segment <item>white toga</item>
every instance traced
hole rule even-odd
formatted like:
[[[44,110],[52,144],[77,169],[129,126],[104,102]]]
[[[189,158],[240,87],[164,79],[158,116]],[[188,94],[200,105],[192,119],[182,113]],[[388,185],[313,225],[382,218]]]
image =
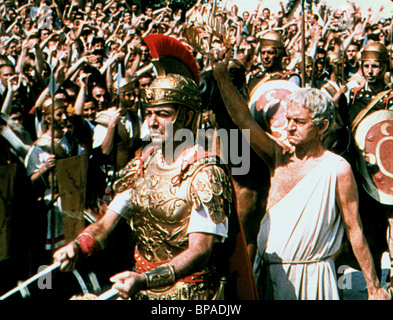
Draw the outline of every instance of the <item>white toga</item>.
[[[268,211],[261,222],[258,238],[258,250],[254,265],[254,271],[259,292],[261,298],[280,300],[320,300],[339,299],[334,261],[332,257],[339,249],[343,238],[344,226],[336,202],[336,189],[337,173],[340,161],[346,161],[339,156],[329,152],[327,157],[320,163],[292,189],[289,193]]]

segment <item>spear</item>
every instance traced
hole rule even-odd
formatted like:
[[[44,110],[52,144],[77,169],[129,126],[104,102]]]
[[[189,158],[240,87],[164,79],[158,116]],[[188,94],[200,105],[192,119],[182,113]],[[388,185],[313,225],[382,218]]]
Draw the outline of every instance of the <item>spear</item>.
[[[115,133],[113,139],[113,157],[114,159],[112,171],[113,171],[112,176],[111,186],[112,198],[114,192],[113,187],[115,180],[116,182],[117,161],[117,141],[118,125],[116,125],[115,129]],[[120,90],[122,74],[122,66],[121,61],[118,65],[118,72],[116,82],[117,80],[117,91],[116,93],[117,97],[116,102],[117,100],[117,110],[120,106]]]
[[[302,67],[302,87],[305,87],[305,79],[306,75],[305,68],[306,55],[305,48],[305,8],[305,0],[302,0],[301,4],[302,18],[302,62],[303,60]]]
[[[341,69],[342,75],[341,75],[342,77],[342,85],[345,85],[345,55],[344,40],[342,43],[342,71]]]
[[[389,58],[389,73],[390,77],[389,82],[393,81],[392,80],[392,59],[393,43],[393,31],[391,28],[390,33],[390,41]]]
[[[61,262],[57,262],[51,265],[50,265],[38,273],[27,280],[20,284],[16,287],[0,297],[0,300],[4,300],[10,296],[26,287],[30,284],[35,281],[54,270],[61,266]]]
[[[52,67],[51,70],[49,85],[49,90],[51,97],[52,101],[51,108],[51,124],[50,122],[51,130],[51,154],[55,154],[54,137],[54,98],[56,91],[56,84],[54,76],[54,71],[55,67]],[[51,244],[52,254],[54,250],[55,234],[55,216],[53,210],[53,208],[51,208]],[[55,191],[54,189],[55,173],[53,169],[52,169],[49,178],[50,176],[51,196],[51,207],[52,207],[54,199],[54,195]]]
[[[111,298],[119,293],[118,290],[112,288],[107,291],[106,291],[96,298],[95,300],[107,300]]]
[[[210,24],[212,29],[214,30],[215,26],[215,17],[217,4],[217,0],[214,0],[212,12],[211,16],[211,20]],[[211,33],[209,37],[208,50],[206,51],[210,52],[211,48],[212,39],[213,37],[213,33]]]

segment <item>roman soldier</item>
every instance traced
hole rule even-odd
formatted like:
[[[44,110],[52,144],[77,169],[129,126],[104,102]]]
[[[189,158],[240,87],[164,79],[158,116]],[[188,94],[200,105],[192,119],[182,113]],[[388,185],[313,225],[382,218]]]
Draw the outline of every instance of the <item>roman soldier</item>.
[[[151,35],[143,38],[153,56],[158,76],[142,94],[151,141],[136,158],[125,166],[114,186],[116,194],[105,215],[97,222],[90,225],[72,243],[55,253],[54,259],[62,262],[61,270],[73,269],[79,254],[90,254],[105,247],[109,234],[122,216],[129,223],[136,242],[134,255],[135,263],[131,270],[112,276],[113,288],[122,298],[147,299],[215,299],[230,298],[255,299],[255,290],[251,267],[235,206],[230,176],[216,155],[201,147],[195,139],[201,121],[202,101],[198,86],[199,80],[198,68],[193,57],[188,50],[175,39],[161,35]],[[179,142],[175,135],[186,132],[194,138]]]
[[[384,251],[389,250],[392,260],[393,252],[392,220],[393,216],[393,198],[392,159],[391,148],[393,116],[393,90],[389,88],[384,81],[388,66],[389,56],[385,45],[377,42],[366,45],[361,53],[360,66],[366,83],[349,91],[349,103],[341,112],[342,118],[352,134],[352,141],[349,152],[349,160],[352,164],[359,187],[360,201],[360,215],[363,221],[364,231],[373,254],[377,270],[380,270],[381,257]],[[386,247],[386,229],[388,229],[388,247]]]
[[[261,84],[261,82],[266,82],[270,80],[287,80],[293,82],[299,86],[301,85],[300,77],[295,71],[286,71],[282,64],[283,57],[287,55],[285,47],[280,33],[275,31],[269,31],[262,36],[260,40],[260,51],[262,67],[260,71],[252,76],[248,83],[249,88],[251,92],[250,96],[252,95],[252,91],[256,84]]]

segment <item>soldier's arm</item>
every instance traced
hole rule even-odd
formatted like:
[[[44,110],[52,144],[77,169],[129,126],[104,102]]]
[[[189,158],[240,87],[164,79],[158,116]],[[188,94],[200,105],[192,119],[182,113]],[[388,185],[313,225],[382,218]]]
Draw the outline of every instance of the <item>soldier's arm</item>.
[[[108,209],[103,217],[96,222],[90,225],[83,230],[76,240],[61,248],[54,253],[54,261],[60,261],[61,263],[60,269],[63,271],[71,271],[73,270],[81,252],[87,255],[91,254],[104,248],[108,237],[114,229],[121,216],[117,213],[109,209]]]
[[[270,134],[263,130],[259,124],[254,119],[251,114],[246,101],[237,90],[233,84],[227,70],[227,62],[219,62],[214,65],[213,69],[215,78],[221,93],[222,98],[230,116],[240,130],[250,130],[250,145],[255,151],[272,170],[276,161],[276,154],[283,154],[283,146],[278,143]]]
[[[358,200],[358,192],[356,184],[350,165],[346,162],[342,162],[339,169],[336,190],[336,195],[337,203],[341,212],[346,229],[346,231],[356,258],[360,266],[366,282],[369,299],[389,299],[390,297],[387,291],[381,288],[376,272],[372,256],[362,229],[362,225],[358,210],[359,201]]]
[[[216,236],[211,234],[197,233],[191,233],[189,236],[189,247],[180,254],[175,257],[168,263],[162,266],[152,270],[153,277],[151,278],[147,275],[131,271],[126,271],[116,275],[111,278],[111,281],[114,282],[113,288],[119,291],[119,295],[123,298],[128,298],[140,290],[143,290],[149,287],[148,284],[149,279],[153,283],[149,284],[153,287],[170,285],[174,283],[177,279],[181,279],[202,268],[207,262],[209,258],[216,240]],[[156,276],[160,274],[163,276]]]
[[[115,282],[113,288],[118,290],[121,297],[127,298],[142,289],[171,285],[176,281],[203,269],[209,260],[213,250],[214,244],[227,237],[227,216],[230,212],[229,205],[232,200],[232,191],[229,180],[224,178],[224,173],[222,169],[215,166],[208,166],[197,173],[192,184],[191,192],[194,196],[193,201],[193,213],[191,213],[190,224],[187,231],[188,235],[188,248],[174,257],[166,264],[143,274],[129,271],[118,274],[111,278],[111,281]],[[214,189],[214,194],[206,199],[204,191]]]

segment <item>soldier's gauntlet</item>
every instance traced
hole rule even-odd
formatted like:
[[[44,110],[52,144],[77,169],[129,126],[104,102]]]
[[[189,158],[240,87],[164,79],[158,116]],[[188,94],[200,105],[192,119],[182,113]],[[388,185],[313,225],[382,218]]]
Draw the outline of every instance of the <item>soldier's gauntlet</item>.
[[[146,278],[147,289],[149,289],[167,286],[172,285],[176,282],[176,278],[175,273],[173,266],[167,263],[160,266],[152,270],[146,271],[148,272],[143,273]]]

